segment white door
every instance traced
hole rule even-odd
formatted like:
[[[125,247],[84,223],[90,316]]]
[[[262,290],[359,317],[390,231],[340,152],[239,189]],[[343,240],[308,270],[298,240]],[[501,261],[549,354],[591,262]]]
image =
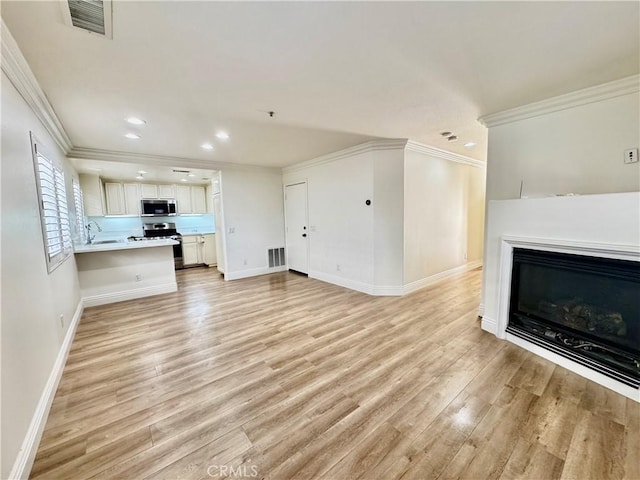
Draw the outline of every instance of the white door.
[[[307,184],[305,182],[286,186],[285,191],[286,240],[286,249],[288,268],[303,273],[308,273],[308,247],[309,235],[307,216]]]

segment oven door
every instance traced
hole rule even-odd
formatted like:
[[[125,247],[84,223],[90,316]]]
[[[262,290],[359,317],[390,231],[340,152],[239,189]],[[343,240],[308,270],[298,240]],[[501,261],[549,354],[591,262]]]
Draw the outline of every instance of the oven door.
[[[182,244],[182,238],[178,237],[172,237],[172,239],[178,241],[178,244],[174,245],[173,244],[174,265],[176,270],[182,269],[184,268],[184,264]]]

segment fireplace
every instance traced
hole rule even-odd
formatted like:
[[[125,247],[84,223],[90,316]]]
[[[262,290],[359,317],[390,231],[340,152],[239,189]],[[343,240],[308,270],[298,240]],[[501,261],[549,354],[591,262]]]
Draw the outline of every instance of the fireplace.
[[[568,358],[634,388],[640,388],[640,263],[632,261],[570,254],[520,248],[513,248],[513,255],[507,332]]]

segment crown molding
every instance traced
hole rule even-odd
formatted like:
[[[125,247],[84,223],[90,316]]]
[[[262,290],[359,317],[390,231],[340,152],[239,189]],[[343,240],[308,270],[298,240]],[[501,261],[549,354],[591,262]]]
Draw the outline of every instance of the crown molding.
[[[486,162],[469,157],[426,145],[410,140],[406,143],[406,150],[443,159],[454,162],[468,165],[479,168],[485,168]]]
[[[15,40],[2,19],[1,28],[1,69],[21,95],[61,149],[66,153],[72,148],[72,144],[63,126],[34,75]]]
[[[257,171],[279,173],[280,167],[269,167],[204,160],[190,158],[123,152],[90,148],[74,147],[67,154],[68,158],[72,159],[95,160],[126,163],[133,163],[147,165],[174,167],[186,167],[213,170],[234,170]]]
[[[621,96],[640,92],[640,75],[632,75],[618,80],[587,88],[526,105],[483,116],[478,119],[481,124],[489,128],[505,124],[580,106]]]
[[[374,140],[318,157],[286,167],[282,168],[283,173],[289,173],[351,157],[362,153],[385,150],[404,149],[407,143],[407,139],[382,139],[380,140]]]

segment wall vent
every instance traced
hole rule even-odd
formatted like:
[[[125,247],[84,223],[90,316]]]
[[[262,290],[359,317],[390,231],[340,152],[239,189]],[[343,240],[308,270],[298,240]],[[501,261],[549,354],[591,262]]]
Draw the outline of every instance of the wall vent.
[[[268,249],[268,260],[269,268],[272,268],[286,265],[285,256],[285,250],[283,246],[278,248],[274,248]]]
[[[112,39],[112,5],[111,0],[68,0],[65,2],[61,2],[63,13],[63,17],[66,24],[80,29]]]

